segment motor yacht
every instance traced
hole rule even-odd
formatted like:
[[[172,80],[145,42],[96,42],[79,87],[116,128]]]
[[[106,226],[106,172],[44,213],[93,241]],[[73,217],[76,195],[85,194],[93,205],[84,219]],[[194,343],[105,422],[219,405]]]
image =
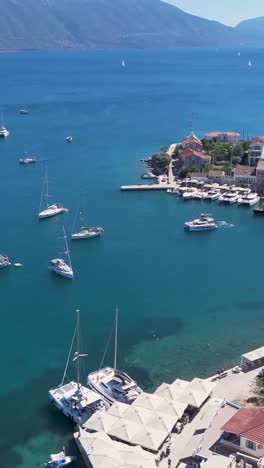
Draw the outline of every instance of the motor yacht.
[[[19,110],[19,114],[24,115],[29,114],[29,110],[24,108]]]
[[[5,254],[0,254],[0,268],[3,268],[11,265],[11,264],[7,255]]]
[[[209,190],[209,192],[207,194],[206,199],[209,200],[213,201],[214,200],[218,199],[220,196],[220,192],[217,190]]]
[[[60,412],[75,423],[81,426],[97,411],[106,411],[111,406],[99,394],[82,385],[80,382],[80,358],[88,355],[86,354],[80,354],[79,348],[80,338],[79,310],[76,311],[77,317],[77,323],[73,335],[71,346],[61,384],[57,387],[49,391],[49,398],[54,405],[58,408]],[[74,342],[76,344],[77,350],[73,355],[73,362],[76,362],[77,381],[71,381],[65,384],[64,383],[66,377],[73,346]]]
[[[9,132],[3,125],[1,126],[0,127],[0,137],[5,137],[9,136]]]
[[[247,193],[249,194],[242,195],[238,200],[238,205],[251,206],[252,206],[256,204],[259,202],[260,198],[257,193]]]
[[[220,203],[224,203],[231,204],[237,203],[239,196],[236,192],[229,191],[224,193],[218,199]]]
[[[185,222],[185,228],[189,230],[190,231],[199,231],[216,229],[219,227],[218,226],[214,219],[211,215],[207,214],[202,214],[201,213],[200,218],[192,220],[192,221]]]
[[[94,391],[98,393],[111,404],[116,401],[129,404],[133,402],[142,391],[135,381],[124,372],[117,369],[117,338],[118,310],[116,310],[115,323],[115,340],[114,363],[114,368],[108,367],[102,368],[97,371],[90,373],[87,378],[87,385]]]
[[[61,468],[69,465],[74,461],[76,460],[76,456],[67,456],[64,449],[62,451],[56,454],[51,454],[50,456],[50,460],[46,463],[43,465],[47,468]]]
[[[192,187],[188,187],[190,188],[187,188],[185,192],[182,195],[182,196],[184,200],[192,199],[195,194],[197,191],[197,189]]]
[[[35,163],[37,162],[37,158],[33,156],[25,156],[24,158],[20,158],[19,161],[20,164],[28,164]]]

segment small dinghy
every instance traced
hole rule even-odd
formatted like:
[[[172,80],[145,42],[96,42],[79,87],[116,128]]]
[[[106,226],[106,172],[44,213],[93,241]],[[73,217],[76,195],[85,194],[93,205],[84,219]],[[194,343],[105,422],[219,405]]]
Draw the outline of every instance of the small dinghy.
[[[67,466],[71,464],[77,458],[74,456],[66,456],[65,451],[66,450],[62,450],[60,453],[56,454],[51,454],[50,457],[50,461],[45,464],[44,466],[50,468],[55,468],[59,467],[59,468]]]
[[[17,267],[22,267],[23,266],[22,263],[14,263],[14,266]]]
[[[71,136],[67,136],[66,139],[67,142],[72,142],[72,140],[73,140]]]

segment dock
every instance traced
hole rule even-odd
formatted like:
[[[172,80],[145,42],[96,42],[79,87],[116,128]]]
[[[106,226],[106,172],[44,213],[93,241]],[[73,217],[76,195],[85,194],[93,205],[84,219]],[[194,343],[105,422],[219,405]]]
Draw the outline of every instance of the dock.
[[[120,187],[121,191],[156,191],[154,190],[161,191],[166,191],[169,189],[173,189],[175,188],[175,184],[166,184],[168,183],[163,184],[159,183],[161,184],[146,184],[128,185],[124,185]]]

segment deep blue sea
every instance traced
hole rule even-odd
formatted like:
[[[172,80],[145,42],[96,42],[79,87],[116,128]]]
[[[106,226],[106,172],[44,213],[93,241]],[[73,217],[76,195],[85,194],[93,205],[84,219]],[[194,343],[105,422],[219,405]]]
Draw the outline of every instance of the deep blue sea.
[[[144,170],[139,159],[154,153],[162,146],[178,141],[192,130],[199,136],[210,130],[235,130],[250,136],[264,133],[264,50],[241,51],[240,57],[237,50],[184,50],[119,51],[86,51],[2,53],[0,57],[0,99],[4,112],[4,122],[11,135],[4,141],[0,141],[0,214],[1,220],[0,251],[8,253],[11,261],[24,263],[22,268],[11,267],[0,271],[1,325],[0,332],[0,406],[1,410],[0,465],[6,468],[30,468],[47,461],[49,454],[68,444],[74,450],[71,440],[73,428],[48,402],[48,389],[60,383],[75,323],[75,309],[79,306],[81,313],[82,352],[88,352],[83,377],[98,366],[112,326],[116,303],[120,312],[118,367],[126,369],[147,390],[152,390],[163,381],[169,382],[178,377],[206,376],[218,369],[238,362],[241,352],[263,345],[264,322],[263,253],[264,219],[253,216],[251,210],[196,201],[184,202],[165,193],[121,193],[119,185],[138,182]],[[69,233],[80,202],[80,192],[85,191],[86,223],[102,225],[105,231],[102,238],[69,244],[76,278],[72,281],[58,277],[48,269],[49,260],[62,250],[62,224]],[[23,167],[17,163],[25,149],[48,163],[51,201],[62,203],[71,210],[66,214],[40,222],[37,218],[44,171],[44,163]],[[184,222],[206,210],[228,225],[216,231],[189,235],[183,229]],[[20,107],[29,107],[30,115],[18,115]],[[111,364],[113,347],[109,348],[106,362]],[[65,142],[66,135],[73,135],[72,145]],[[120,65],[123,58],[126,63],[125,69]]]

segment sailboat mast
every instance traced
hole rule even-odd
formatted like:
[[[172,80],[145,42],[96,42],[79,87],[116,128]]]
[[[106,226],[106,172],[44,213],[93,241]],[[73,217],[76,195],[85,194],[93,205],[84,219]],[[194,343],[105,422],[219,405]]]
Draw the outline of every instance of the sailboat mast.
[[[67,237],[65,231],[64,224],[63,226],[63,235],[65,243],[65,252],[68,258],[68,262],[71,269],[72,269],[72,267],[70,255],[68,246]]]
[[[47,207],[47,209],[49,205],[48,198],[49,200],[48,185],[48,175],[47,162],[46,164],[45,178],[46,190],[46,199]]]
[[[79,363],[80,343],[80,326],[79,315],[79,311],[77,308],[76,312],[77,316],[76,328],[77,332],[77,352],[76,350],[77,358],[77,383],[79,389],[80,383],[80,367]]]
[[[117,349],[118,327],[118,307],[116,307],[115,324],[115,341],[114,358],[114,370],[116,373],[117,365]]]

